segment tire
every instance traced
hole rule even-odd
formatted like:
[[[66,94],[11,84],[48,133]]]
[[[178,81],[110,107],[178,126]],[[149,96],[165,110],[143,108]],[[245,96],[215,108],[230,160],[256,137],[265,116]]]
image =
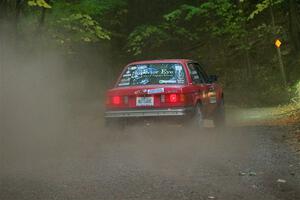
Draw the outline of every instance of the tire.
[[[204,127],[204,116],[202,110],[202,105],[199,103],[198,103],[195,108],[195,111],[192,119],[193,127],[199,129],[203,129]]]
[[[223,98],[221,102],[218,106],[213,117],[213,121],[216,128],[225,127],[225,110],[224,101]]]

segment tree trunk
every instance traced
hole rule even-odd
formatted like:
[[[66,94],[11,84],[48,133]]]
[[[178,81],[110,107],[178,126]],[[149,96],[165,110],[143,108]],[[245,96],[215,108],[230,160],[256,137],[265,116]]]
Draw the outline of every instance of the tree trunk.
[[[271,22],[274,36],[276,34],[275,25],[275,20],[273,8],[273,1],[271,0],[270,10]]]
[[[39,29],[40,29],[44,26],[45,22],[47,8],[44,8],[43,6],[41,13],[41,17],[39,23]],[[50,2],[50,0],[45,0],[45,2],[49,4]]]
[[[18,22],[20,15],[22,6],[23,0],[16,0],[16,22]]]
[[[0,19],[4,19],[7,18],[8,13],[9,1],[10,0],[0,0]]]
[[[242,27],[243,25],[243,29],[247,31],[245,36],[245,40],[241,41],[241,43],[245,43],[243,44],[247,46],[247,48],[245,50],[246,65],[247,67],[245,71],[246,71],[246,79],[249,81],[251,81],[253,77],[252,74],[252,67],[250,51],[249,44],[249,34],[247,30],[247,26],[246,21],[244,21]],[[235,3],[239,9],[244,10],[245,10],[245,4],[240,1],[241,0],[236,0]],[[243,16],[244,17],[246,17],[244,13]]]
[[[248,49],[245,50],[246,52],[245,51],[246,55],[247,69],[247,78],[248,80],[252,80],[252,76],[253,78],[252,73],[252,67],[250,58],[249,51]]]
[[[286,74],[282,58],[281,53],[280,47],[278,47],[277,50],[277,55],[280,69],[283,82],[283,83],[286,89],[287,85]],[[275,18],[273,8],[273,0],[271,0],[270,11],[271,20],[273,32],[274,38],[274,43],[275,41],[276,36],[277,38],[276,33],[276,29]]]
[[[300,38],[299,40],[300,34],[300,26],[297,13],[297,5],[295,0],[289,0],[289,23],[290,33],[292,41],[293,44],[296,51],[300,50]]]
[[[41,17],[39,23],[39,28],[42,28],[44,25],[46,12],[46,8],[42,8]]]
[[[18,26],[21,12],[23,0],[16,0],[15,8],[16,10],[14,26],[15,26],[15,33],[17,39],[18,30]]]

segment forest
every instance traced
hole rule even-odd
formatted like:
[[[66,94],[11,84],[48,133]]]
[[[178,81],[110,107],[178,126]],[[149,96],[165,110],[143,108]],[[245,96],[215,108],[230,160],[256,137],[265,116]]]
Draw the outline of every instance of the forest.
[[[196,60],[202,63],[208,72],[219,76],[219,80],[226,92],[226,99],[229,103],[244,106],[256,106],[275,105],[299,101],[300,85],[300,0],[173,0],[72,0],[0,0],[0,18],[1,28],[10,30],[10,38],[16,46],[27,46],[30,51],[38,51],[53,46],[62,50],[68,60],[70,68],[79,65],[97,73],[94,75],[105,79],[105,86],[109,86],[125,64],[136,60],[172,58],[186,58]],[[277,39],[281,42],[280,49],[274,45]],[[99,64],[100,60],[106,65]]]
[[[276,200],[300,200],[300,0],[0,0],[0,200],[114,200]],[[165,61],[135,62],[155,59],[189,59],[199,62],[202,68],[197,63]],[[125,69],[128,63],[133,63]]]

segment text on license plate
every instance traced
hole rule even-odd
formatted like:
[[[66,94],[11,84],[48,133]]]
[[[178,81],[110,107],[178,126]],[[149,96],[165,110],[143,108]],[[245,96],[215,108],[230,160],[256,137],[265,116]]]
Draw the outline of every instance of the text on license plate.
[[[154,104],[154,98],[152,97],[137,97],[136,100],[136,105],[139,106],[153,106]]]

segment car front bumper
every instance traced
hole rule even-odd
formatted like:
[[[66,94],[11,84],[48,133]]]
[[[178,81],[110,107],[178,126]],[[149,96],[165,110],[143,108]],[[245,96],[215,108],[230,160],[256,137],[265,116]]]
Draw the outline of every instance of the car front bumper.
[[[109,110],[105,112],[105,118],[121,118],[140,117],[157,117],[164,116],[166,117],[171,116],[169,117],[176,116],[185,116],[190,114],[195,110],[191,107],[186,107],[182,108],[177,108],[157,109],[148,109],[128,110]]]

